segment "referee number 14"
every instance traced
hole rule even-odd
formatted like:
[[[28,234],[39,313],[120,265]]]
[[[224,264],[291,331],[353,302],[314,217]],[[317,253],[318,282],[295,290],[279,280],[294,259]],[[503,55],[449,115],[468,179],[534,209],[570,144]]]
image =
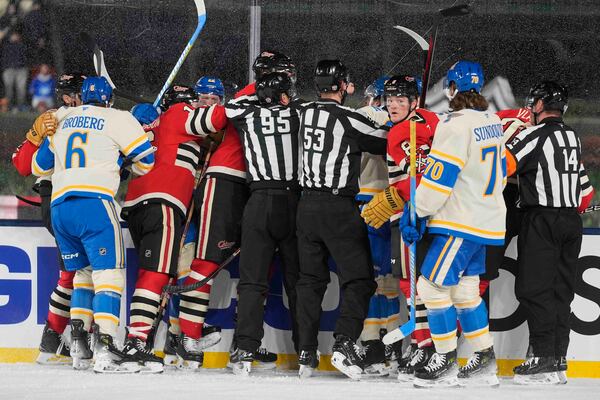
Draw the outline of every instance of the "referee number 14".
[[[564,158],[564,172],[577,172],[579,164],[577,158],[577,148],[563,148],[562,151]]]

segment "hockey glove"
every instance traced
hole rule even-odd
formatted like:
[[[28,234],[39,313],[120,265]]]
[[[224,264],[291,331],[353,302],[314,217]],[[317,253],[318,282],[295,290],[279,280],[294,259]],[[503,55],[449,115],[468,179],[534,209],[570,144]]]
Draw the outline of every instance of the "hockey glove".
[[[141,103],[134,106],[131,110],[132,115],[137,119],[140,124],[145,125],[149,125],[159,117],[159,113],[156,107],[149,103]]]
[[[405,203],[404,210],[399,222],[402,237],[404,242],[408,245],[420,240],[425,232],[426,228],[427,217],[421,218],[417,216],[416,221],[416,226],[413,226],[410,221],[410,207],[409,203]]]
[[[48,111],[37,117],[31,129],[26,133],[26,139],[36,146],[39,147],[43,141],[46,136],[51,136],[55,133],[58,126],[58,122],[54,115],[54,112]]]
[[[400,196],[395,187],[391,186],[383,191],[375,195],[367,205],[363,209],[361,215],[367,224],[375,228],[379,228],[388,221],[391,216],[397,212],[401,211],[404,205],[404,201]]]

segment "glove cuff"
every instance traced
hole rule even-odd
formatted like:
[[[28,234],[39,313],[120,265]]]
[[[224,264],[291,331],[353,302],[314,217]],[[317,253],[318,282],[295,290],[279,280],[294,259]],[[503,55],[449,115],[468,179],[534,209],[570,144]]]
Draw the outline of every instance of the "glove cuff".
[[[39,147],[41,144],[44,138],[40,135],[33,129],[29,129],[29,130],[26,135],[26,139],[36,146]]]

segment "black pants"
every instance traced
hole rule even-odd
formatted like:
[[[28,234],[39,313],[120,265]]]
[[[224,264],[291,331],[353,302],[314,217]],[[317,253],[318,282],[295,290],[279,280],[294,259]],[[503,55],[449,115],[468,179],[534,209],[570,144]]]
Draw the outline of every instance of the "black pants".
[[[376,287],[368,237],[367,228],[360,216],[358,208],[353,198],[336,196],[325,192],[308,192],[304,191],[298,207],[297,230],[300,261],[300,278],[297,285],[297,310],[299,329],[300,350],[316,350],[318,346],[318,336],[322,301],[330,279],[328,260],[330,254],[336,263],[341,292],[340,313],[333,335],[344,334],[355,340],[359,338],[368,310],[370,299],[375,291]]]
[[[276,250],[278,248],[283,270],[283,284],[287,294],[292,323],[292,338],[297,351],[296,287],[299,265],[296,232],[296,213],[300,192],[281,189],[262,189],[253,191],[245,207],[242,222],[242,241],[240,259],[240,279],[238,285],[238,316],[235,336],[238,348],[248,351],[256,351],[260,345],[263,333],[264,302],[268,292],[268,284],[269,270]]]
[[[534,208],[525,211],[521,229],[518,239],[518,274],[515,285],[517,298],[525,309],[530,333],[529,341],[535,356],[566,356],[569,342],[570,324],[570,305],[574,297],[574,282],[582,238],[582,221],[575,209]]]

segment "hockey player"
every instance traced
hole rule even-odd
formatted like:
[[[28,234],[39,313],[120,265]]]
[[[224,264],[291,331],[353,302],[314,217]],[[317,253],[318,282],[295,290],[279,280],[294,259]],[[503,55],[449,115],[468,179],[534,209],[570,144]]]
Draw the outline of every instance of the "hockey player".
[[[489,331],[487,309],[479,294],[479,275],[485,271],[485,257],[486,245],[503,245],[505,230],[505,208],[502,193],[506,178],[506,165],[501,121],[496,115],[486,112],[488,102],[479,94],[484,82],[482,67],[477,63],[462,60],[451,67],[447,75],[447,90],[451,99],[450,106],[453,111],[446,119],[438,124],[426,168],[416,193],[417,227],[410,225],[408,206],[400,220],[403,238],[408,244],[421,238],[427,224],[432,240],[422,265],[417,287],[419,295],[425,304],[436,350],[426,366],[415,371],[415,386],[458,385],[459,379],[466,384],[475,383],[498,384],[492,338]],[[465,366],[458,369],[456,361],[456,337],[457,317],[461,324],[464,335],[474,352]]]
[[[60,111],[55,114],[60,125],[56,133],[45,140],[32,161],[33,174],[41,176],[53,173],[52,210],[52,224],[66,269],[75,272],[71,309],[71,353],[74,368],[79,369],[88,367],[93,354],[88,344],[88,336],[93,320],[97,323],[94,372],[138,372],[140,367],[129,363],[121,364],[127,357],[116,348],[114,342],[119,322],[121,294],[125,283],[124,265],[125,259],[123,238],[113,199],[119,184],[119,154],[132,161],[132,172],[142,176],[154,166],[153,149],[138,122],[128,113],[109,108],[113,90],[104,77],[90,77],[83,82],[81,99],[85,105]]]
[[[198,108],[191,120],[196,131],[207,135],[225,129],[222,141],[211,157],[206,178],[196,192],[199,217],[197,224],[199,231],[195,257],[191,265],[191,272],[184,282],[186,285],[193,284],[214,272],[223,261],[229,257],[240,244],[241,236],[241,224],[244,207],[248,198],[248,189],[246,183],[246,168],[243,149],[239,134],[233,124],[228,122],[223,106],[215,106],[208,108]],[[183,334],[183,346],[187,352],[192,353],[194,340],[201,336],[203,323],[207,312],[211,287],[210,283],[194,291],[182,294],[180,305],[180,327]],[[257,78],[274,71],[280,71],[295,76],[295,66],[288,57],[280,53],[271,51],[263,51],[254,62],[253,69]],[[255,361],[260,361],[263,367],[274,368],[278,356],[261,347],[253,355]],[[251,96],[255,94],[255,83],[250,83],[233,97]],[[235,353],[236,346],[233,342],[231,351]]]
[[[207,76],[202,76],[196,83],[194,89],[198,97],[197,106],[204,107],[208,107],[214,104],[223,104],[225,92],[223,84],[219,78]]]
[[[56,287],[50,296],[49,309],[39,348],[40,352],[36,361],[40,364],[50,364],[71,363],[69,348],[63,339],[62,334],[68,324],[71,297],[75,272],[65,270],[63,260],[59,257],[59,279]],[[26,136],[26,140],[17,148],[12,157],[12,162],[21,176],[28,176],[32,173],[31,168],[33,155],[37,150],[46,136],[51,136],[56,130],[55,116],[56,110],[50,110],[38,117]],[[85,76],[75,73],[73,74],[64,74],[59,78],[56,89],[58,102],[62,102],[63,108],[81,106],[80,90]],[[49,176],[39,178],[34,186],[34,190],[39,193],[41,200],[41,215],[44,225],[52,235],[54,235],[50,215],[50,199],[52,191],[52,184]]]
[[[139,273],[130,307],[130,323],[128,337],[123,351],[138,360],[148,372],[163,372],[163,360],[151,352],[153,343],[146,343],[149,331],[158,311],[160,295],[163,287],[176,275],[184,219],[191,199],[194,183],[194,178],[200,162],[201,155],[199,143],[206,135],[197,132],[193,126],[192,117],[197,96],[192,88],[181,85],[173,85],[165,94],[161,102],[163,113],[151,126],[154,138],[153,145],[157,147],[155,168],[148,174],[134,178],[129,184],[121,215],[128,221],[131,235],[139,257]]]
[[[315,70],[315,82],[320,99],[303,105],[300,133],[303,146],[301,184],[304,190],[298,208],[297,230],[300,259],[300,276],[296,289],[300,353],[299,362],[302,368],[315,368],[317,364],[318,331],[322,300],[329,280],[328,256],[332,256],[336,263],[340,281],[341,295],[340,313],[334,333],[335,343],[333,347],[332,364],[339,370],[353,379],[360,379],[363,374],[364,360],[356,342],[361,333],[371,297],[376,287],[366,227],[361,219],[355,200],[358,189],[360,154],[365,151],[381,155],[385,154],[387,127],[383,127],[354,110],[343,106],[346,96],[353,91],[346,66],[338,60],[320,60]]]
[[[398,224],[404,202],[410,198],[409,183],[409,157],[410,121],[415,121],[417,137],[417,181],[418,183],[424,170],[438,120],[438,115],[425,109],[417,108],[419,99],[419,90],[417,79],[408,75],[398,75],[391,78],[386,82],[384,95],[391,122],[393,126],[388,135],[388,155],[389,187],[375,197],[364,209],[362,215],[371,227],[381,227],[387,220],[391,220],[392,252],[392,272],[395,277],[400,278],[400,289],[408,301],[410,297],[410,290],[408,256],[408,248],[401,240]],[[416,295],[417,327],[411,338],[411,343],[398,363],[398,379],[402,381],[411,380],[415,369],[426,365],[434,351],[427,320],[425,307],[420,297]],[[416,274],[419,275],[420,265],[427,250],[428,240],[419,242]],[[401,346],[401,342],[395,345]]]

